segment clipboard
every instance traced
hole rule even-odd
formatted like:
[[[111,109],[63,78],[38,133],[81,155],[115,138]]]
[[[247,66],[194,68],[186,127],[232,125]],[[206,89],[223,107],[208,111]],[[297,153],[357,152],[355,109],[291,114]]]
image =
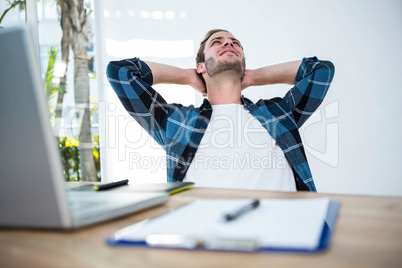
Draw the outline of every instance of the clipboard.
[[[325,198],[317,198],[315,199],[260,199],[260,207],[231,222],[225,222],[223,216],[227,212],[247,204],[252,200],[240,199],[205,199],[195,201],[173,211],[152,219],[143,221],[120,230],[106,240],[107,244],[111,246],[125,246],[201,250],[238,251],[246,251],[250,252],[267,251],[316,252],[327,248],[329,244],[334,231],[341,203]]]

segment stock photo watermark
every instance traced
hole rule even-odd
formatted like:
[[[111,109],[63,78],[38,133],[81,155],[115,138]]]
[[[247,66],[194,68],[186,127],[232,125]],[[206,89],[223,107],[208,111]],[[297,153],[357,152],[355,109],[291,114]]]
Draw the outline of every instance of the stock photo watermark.
[[[117,107],[114,103],[107,104],[99,101],[98,105],[99,113],[103,113],[105,127],[99,130],[101,138],[100,147],[104,148],[117,149],[119,161],[128,161],[130,168],[156,170],[160,168],[166,168],[166,157],[148,156],[142,156],[137,150],[146,148],[150,150],[173,145],[179,141],[189,142],[188,132],[178,130],[170,144],[159,144],[147,134],[129,114],[116,114]],[[219,120],[223,122],[224,127],[210,134],[211,139],[206,143],[198,144],[198,148],[230,149],[236,147],[240,148],[244,145],[254,149],[268,149],[268,154],[258,159],[247,153],[242,156],[235,154],[233,159],[222,157],[207,157],[199,154],[194,160],[194,164],[200,167],[219,168],[225,169],[235,166],[240,167],[245,166],[255,168],[281,168],[285,160],[269,154],[269,148],[276,145],[270,143],[262,142],[256,137],[266,130],[259,128],[253,128],[251,119],[240,125],[236,123],[242,118],[234,118],[222,116]],[[332,167],[338,166],[339,162],[339,101],[336,100],[318,109],[300,129],[300,133],[305,151],[312,157],[321,162]],[[90,105],[77,105],[69,110],[65,118],[65,130],[71,136],[78,138],[80,127],[85,110],[94,108]],[[311,133],[308,129],[315,129],[314,135],[319,137],[320,143],[308,141]],[[80,148],[90,148],[93,144],[80,144]],[[181,120],[196,120],[197,118],[184,118]],[[151,125],[148,129],[157,129]],[[186,125],[191,125],[191,122],[186,122]],[[154,120],[148,124],[155,124]]]
[[[223,156],[208,156],[203,153],[197,154],[197,156],[192,163],[195,170],[199,169],[202,170],[208,169],[213,170],[221,170],[244,169],[248,170],[261,168],[268,169],[284,169],[286,166],[286,158],[281,156],[277,156],[276,153],[269,152],[264,156],[255,156],[250,153],[243,154],[235,153],[233,157]],[[154,157],[156,156],[143,156],[137,152],[130,152],[128,161],[129,165],[129,169],[144,170],[148,170],[152,174],[156,173],[160,169],[166,169],[167,167],[166,157],[162,156]]]
[[[303,144],[306,151],[308,153],[313,157],[321,162],[326,164],[332,167],[337,167],[339,164],[339,117],[339,102],[340,101],[336,100],[324,106],[317,110],[301,128],[300,133],[303,139],[305,140]],[[308,132],[309,128],[314,127],[315,125],[319,127],[318,132],[321,138],[321,142],[320,146],[315,146],[307,142],[307,136],[306,132]]]

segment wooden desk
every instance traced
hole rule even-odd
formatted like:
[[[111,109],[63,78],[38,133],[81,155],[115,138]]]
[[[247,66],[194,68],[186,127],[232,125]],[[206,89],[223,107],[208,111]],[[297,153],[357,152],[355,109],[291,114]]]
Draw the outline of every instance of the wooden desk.
[[[295,193],[237,190],[229,190],[202,188],[194,188],[171,197],[165,205],[144,211],[140,213],[75,231],[0,230],[0,267],[228,267],[337,267],[402,267],[402,198],[396,197],[376,197],[320,194],[299,192]],[[256,253],[233,253],[125,247],[110,247],[105,244],[105,238],[122,228],[148,218],[154,217],[190,202],[198,198],[312,198],[325,196],[341,202],[341,209],[335,232],[329,249],[322,252],[310,254],[276,252]]]

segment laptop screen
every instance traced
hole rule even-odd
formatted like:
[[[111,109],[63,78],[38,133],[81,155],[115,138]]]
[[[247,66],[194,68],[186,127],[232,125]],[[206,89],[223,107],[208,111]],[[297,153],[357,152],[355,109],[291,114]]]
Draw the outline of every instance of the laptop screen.
[[[69,220],[64,189],[61,163],[55,139],[52,134],[47,105],[44,94],[44,89],[41,79],[40,67],[38,53],[35,48],[29,29],[25,26],[20,27],[0,29],[0,86],[1,90],[0,105],[0,134],[2,147],[0,155],[0,169],[2,173],[0,181],[0,225],[8,225],[24,220],[28,226],[45,220],[49,220],[49,225],[61,225]]]

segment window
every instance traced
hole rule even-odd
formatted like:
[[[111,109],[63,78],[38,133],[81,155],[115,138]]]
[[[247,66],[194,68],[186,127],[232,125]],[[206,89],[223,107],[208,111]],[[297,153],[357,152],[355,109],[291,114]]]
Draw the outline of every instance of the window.
[[[16,24],[22,24],[26,23],[30,25],[34,36],[38,44],[44,88],[48,103],[51,122],[54,134],[58,141],[66,180],[71,181],[81,180],[94,181],[100,181],[100,161],[98,128],[97,95],[96,75],[92,25],[94,19],[91,1],[84,1],[84,5],[76,9],[86,16],[86,21],[73,21],[69,18],[77,17],[72,15],[73,9],[67,7],[74,5],[80,5],[79,1],[57,1],[36,0],[14,1],[10,0],[0,2],[3,27],[11,27]],[[82,31],[75,31],[76,27],[70,27],[73,25],[82,28]],[[63,3],[69,2],[70,6]]]

